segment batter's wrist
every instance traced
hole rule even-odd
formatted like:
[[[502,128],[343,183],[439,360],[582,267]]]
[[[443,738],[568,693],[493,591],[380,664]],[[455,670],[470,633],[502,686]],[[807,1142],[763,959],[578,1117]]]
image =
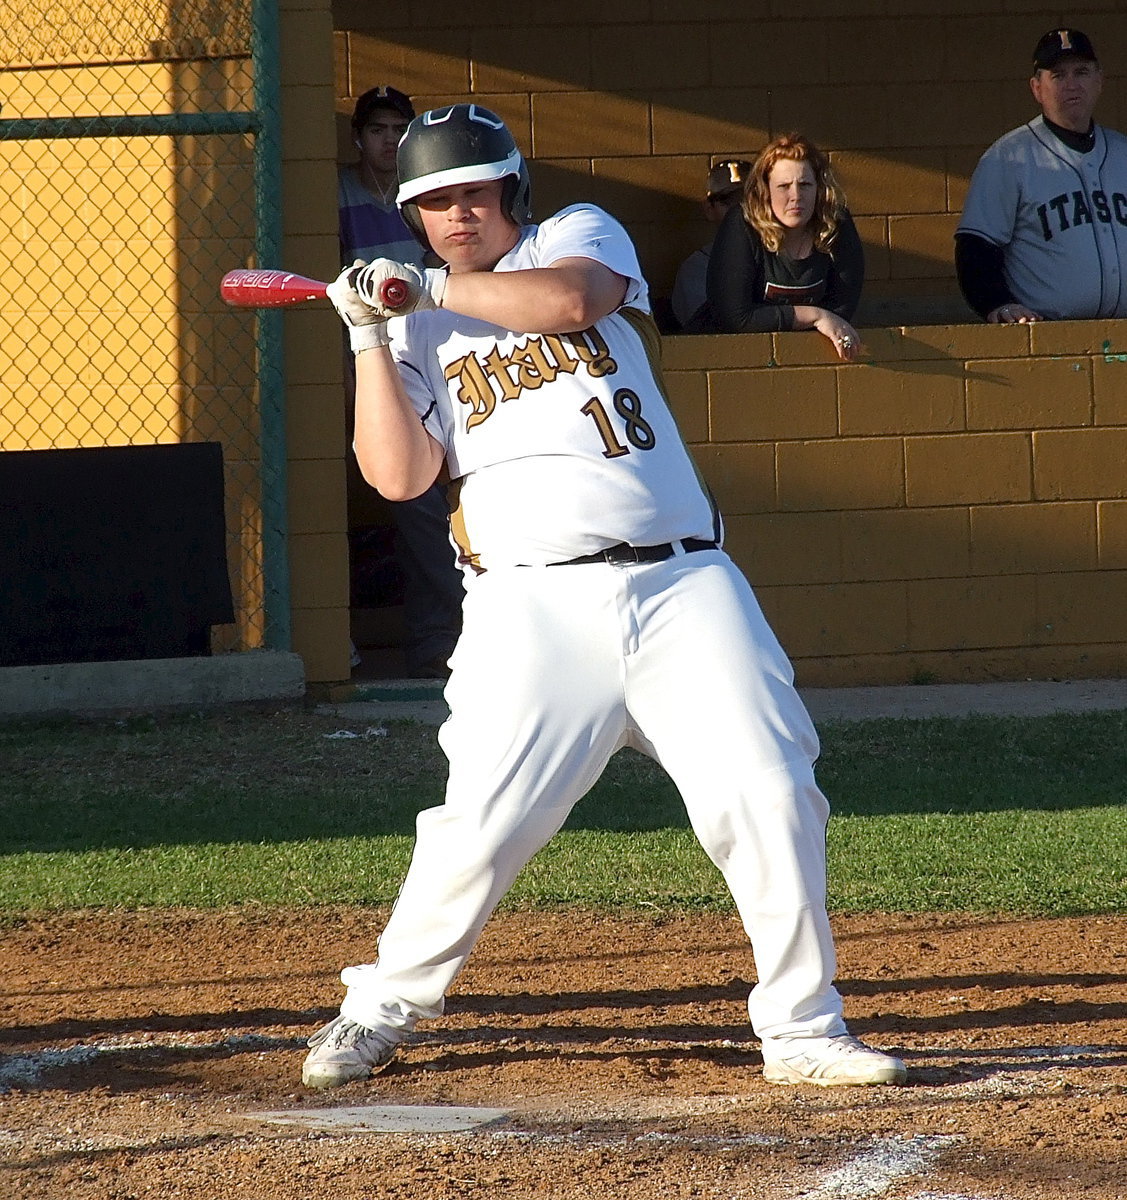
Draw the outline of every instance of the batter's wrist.
[[[389,345],[389,339],[386,327],[386,321],[380,320],[363,325],[353,326],[349,328],[350,347],[355,355],[367,350]]]
[[[448,280],[448,272],[444,269],[427,268],[424,273],[426,281],[427,290],[434,302],[435,306],[439,308],[443,307],[443,302]]]

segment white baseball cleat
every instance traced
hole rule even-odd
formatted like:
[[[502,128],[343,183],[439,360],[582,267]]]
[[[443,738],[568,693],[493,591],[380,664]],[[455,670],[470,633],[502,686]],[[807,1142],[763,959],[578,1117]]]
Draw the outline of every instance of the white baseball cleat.
[[[318,1029],[307,1041],[312,1049],[303,1062],[302,1079],[305,1086],[318,1089],[340,1086],[352,1081],[367,1078],[387,1066],[395,1055],[400,1040],[390,1031],[378,1031],[358,1024],[342,1016],[338,1016]]]
[[[853,1036],[842,1035],[828,1038],[790,1039],[775,1044],[775,1053],[765,1052],[763,1076],[767,1082],[832,1086],[902,1084],[906,1081],[907,1069],[901,1060],[872,1049]]]

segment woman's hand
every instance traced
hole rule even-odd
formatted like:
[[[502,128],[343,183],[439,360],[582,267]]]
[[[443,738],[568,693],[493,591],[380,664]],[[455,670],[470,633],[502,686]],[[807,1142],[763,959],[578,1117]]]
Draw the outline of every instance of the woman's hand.
[[[854,361],[859,355],[861,347],[861,338],[851,324],[831,311],[823,309],[815,309],[817,315],[814,320],[812,326],[832,343],[840,358],[845,361]]]

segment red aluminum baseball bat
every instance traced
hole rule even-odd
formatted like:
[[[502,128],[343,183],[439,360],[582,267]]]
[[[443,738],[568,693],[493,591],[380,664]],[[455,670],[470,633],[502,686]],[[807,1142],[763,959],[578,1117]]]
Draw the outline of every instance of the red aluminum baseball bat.
[[[327,283],[290,272],[276,269],[237,269],[225,273],[220,282],[220,296],[230,306],[244,308],[260,308],[283,307],[323,298],[326,293]],[[398,308],[408,299],[409,287],[402,279],[390,278],[380,285],[380,298],[388,308]]]

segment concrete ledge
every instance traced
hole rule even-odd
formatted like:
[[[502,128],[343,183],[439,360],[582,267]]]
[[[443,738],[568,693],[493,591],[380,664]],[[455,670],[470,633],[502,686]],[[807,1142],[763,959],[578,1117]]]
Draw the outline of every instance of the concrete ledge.
[[[1058,713],[1127,710],[1127,679],[1094,679],[1070,681],[1035,681],[945,685],[902,685],[849,688],[800,688],[800,695],[816,725],[829,721],[862,721],[885,718],[929,719],[934,717],[991,716],[1042,716]],[[438,683],[429,697],[424,681],[386,681],[382,684],[366,686],[354,702],[320,706],[319,710],[356,720],[407,719],[438,725],[450,714]]]
[[[1127,710],[1127,679],[1093,679],[1089,680],[1001,682],[978,684],[907,685],[834,689],[801,689],[801,695],[815,723],[825,720],[859,721],[883,718],[927,719],[931,717],[992,716],[1044,716],[1058,713]]]
[[[273,651],[255,651],[198,658],[181,658],[14,667],[0,668],[0,717],[64,714],[99,714],[120,711],[202,706],[209,707],[241,702],[303,698],[305,693],[304,665],[298,654]]]

